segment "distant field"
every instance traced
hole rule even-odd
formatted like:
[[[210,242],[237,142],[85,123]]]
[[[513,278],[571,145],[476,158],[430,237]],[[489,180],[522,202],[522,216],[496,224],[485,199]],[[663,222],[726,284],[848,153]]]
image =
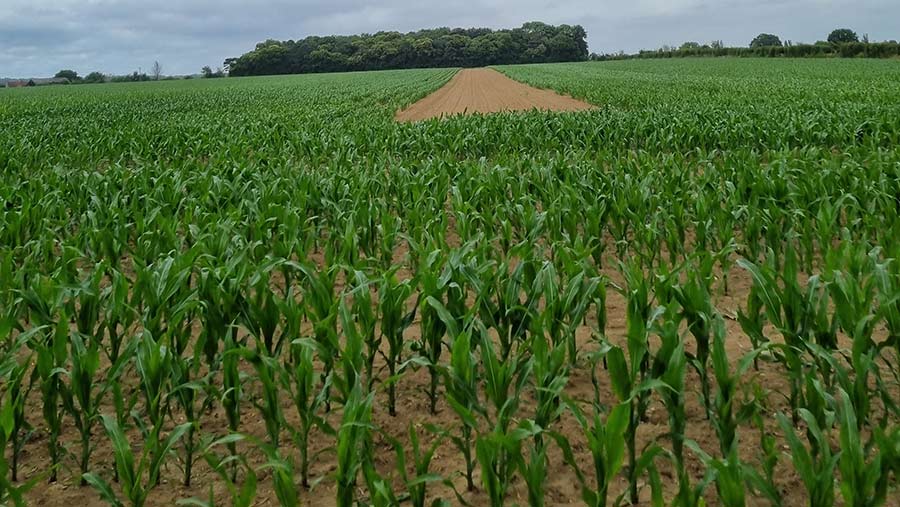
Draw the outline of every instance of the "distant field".
[[[436,499],[479,506],[588,504],[701,505],[900,505],[900,65],[892,60],[704,59],[497,66],[513,79],[596,105],[589,111],[504,113],[399,124],[394,114],[449,82],[454,68],[0,90],[0,447],[0,505],[15,505],[16,489],[38,479],[23,498],[31,505],[169,505],[191,497],[229,505],[431,505]],[[233,498],[232,483],[247,488],[247,504]]]
[[[853,143],[857,128],[875,133],[884,146],[896,145],[900,102],[896,96],[900,66],[891,61],[784,59],[725,59],[660,60],[575,64],[499,67],[503,72],[515,79],[540,87],[549,87],[615,110],[617,123],[614,132],[624,134],[624,138],[648,148],[686,142],[689,147],[736,149],[746,148],[765,149],[842,145]],[[628,119],[619,119],[618,114],[628,114]]]

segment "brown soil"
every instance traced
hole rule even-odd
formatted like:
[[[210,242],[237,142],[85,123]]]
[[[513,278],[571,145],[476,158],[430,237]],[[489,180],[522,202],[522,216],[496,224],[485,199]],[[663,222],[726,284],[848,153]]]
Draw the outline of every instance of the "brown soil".
[[[408,122],[451,116],[460,114],[491,113],[506,111],[544,110],[549,111],[577,111],[593,109],[593,105],[562,95],[550,90],[537,89],[513,80],[495,70],[487,68],[461,70],[444,86],[437,91],[397,113],[395,120]]]

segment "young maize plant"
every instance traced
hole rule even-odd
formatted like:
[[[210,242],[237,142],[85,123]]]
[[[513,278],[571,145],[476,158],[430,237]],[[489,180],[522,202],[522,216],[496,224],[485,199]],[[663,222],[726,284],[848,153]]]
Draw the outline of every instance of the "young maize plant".
[[[648,214],[648,218],[645,219],[646,225],[636,228],[633,232],[633,241],[630,245],[634,250],[636,257],[646,268],[651,269],[659,263],[664,262],[662,258],[661,249],[657,246],[652,245],[661,245],[663,241],[665,213],[660,211],[656,211]],[[698,248],[700,248],[703,231],[699,226],[704,222],[699,222],[695,225],[697,234]]]
[[[173,449],[176,444],[187,432],[192,424],[184,423],[172,429],[164,440],[145,440],[139,456],[135,456],[130,443],[115,418],[101,415],[102,422],[112,446],[115,465],[118,472],[118,481],[121,488],[122,500],[107,481],[95,473],[87,473],[82,476],[98,493],[102,499],[110,505],[118,507],[124,506],[123,499],[129,507],[143,507],[151,491],[158,485],[160,473],[164,464],[164,459]]]
[[[398,441],[393,442],[397,457],[397,469],[408,491],[409,501],[413,507],[427,507],[427,488],[429,483],[440,482],[452,486],[452,482],[444,480],[440,475],[430,472],[431,464],[439,447],[443,444],[446,434],[434,428],[428,428],[436,437],[428,447],[423,446],[414,424],[410,423],[408,431],[409,439],[409,454],[404,448],[403,444]],[[413,471],[411,476],[407,471],[407,464],[411,461]],[[431,505],[442,505],[442,501],[434,500]],[[366,465],[372,470],[371,462]]]
[[[15,481],[10,480],[8,476],[9,466],[4,452],[4,456],[0,456],[0,502],[17,507],[24,507],[27,505],[24,499],[24,495],[38,482],[35,479],[24,485],[15,485]],[[0,446],[5,450],[13,431],[12,416],[12,402],[4,400],[4,404],[0,409]]]
[[[716,382],[716,391],[711,403],[712,412],[711,420],[719,440],[721,457],[713,458],[705,452],[693,441],[684,442],[694,454],[699,457],[708,470],[704,483],[711,480],[715,482],[719,499],[726,507],[744,507],[746,503],[746,493],[745,482],[752,487],[754,485],[770,493],[770,497],[779,498],[780,494],[771,487],[772,468],[767,469],[768,484],[752,466],[741,462],[738,451],[738,433],[739,425],[748,419],[756,407],[751,405],[741,406],[737,396],[742,377],[764,349],[756,349],[744,355],[740,360],[733,374],[730,370],[728,355],[725,348],[726,331],[724,321],[720,315],[714,313],[710,326],[713,340],[711,354],[712,364]],[[767,436],[763,430],[763,438]]]
[[[314,338],[318,348],[318,355],[325,365],[322,374],[323,381],[333,372],[335,359],[340,355],[340,347],[337,328],[338,314],[341,298],[335,294],[335,283],[338,272],[336,266],[319,271],[308,265],[301,265],[300,269],[305,281],[307,289],[304,293],[304,304],[308,319],[312,322]],[[326,411],[330,410],[330,396],[326,395]]]
[[[276,334],[282,315],[282,305],[278,297],[270,286],[272,270],[278,265],[278,261],[269,261],[258,269],[250,278],[247,283],[252,289],[252,293],[243,309],[242,322],[244,326],[256,340],[258,348],[270,357],[274,357],[279,352],[284,339],[284,334],[276,342]]]
[[[44,477],[40,474],[23,484],[16,484],[18,480],[16,474],[17,462],[23,440],[27,439],[27,435],[22,435],[26,424],[24,416],[26,401],[29,389],[23,389],[23,381],[29,365],[28,361],[21,363],[15,359],[16,347],[12,351],[8,352],[0,363],[0,377],[4,382],[3,388],[0,392],[0,451],[0,503],[17,507],[22,507],[26,505],[24,495],[38,483]],[[7,445],[11,446],[12,466],[7,459]]]
[[[396,273],[400,266],[394,266],[387,270],[382,279],[379,290],[380,336],[387,341],[387,351],[381,351],[388,371],[387,387],[388,399],[388,411],[391,416],[396,416],[396,393],[400,372],[397,368],[403,363],[403,354],[405,346],[404,331],[411,326],[416,314],[416,307],[407,313],[407,302],[413,292],[413,285],[410,280],[398,281]]]
[[[34,336],[31,347],[36,351],[36,366],[32,374],[32,382],[39,382],[42,399],[42,415],[48,431],[48,449],[51,461],[49,481],[56,482],[58,475],[58,471],[64,451],[60,442],[63,427],[62,425],[65,412],[62,402],[65,396],[66,385],[62,380],[66,371],[65,367],[68,360],[68,354],[67,343],[70,337],[68,326],[69,322],[62,310],[59,315],[59,319],[52,332],[44,333],[43,337]]]
[[[198,449],[197,435],[201,433],[201,415],[203,411],[204,394],[211,392],[214,388],[211,382],[211,372],[201,376],[199,369],[199,357],[187,357],[175,351],[172,360],[172,377],[171,381],[172,389],[168,396],[181,411],[186,421],[191,424],[182,442],[183,454],[182,460],[183,478],[184,487],[190,487],[192,478],[193,467]],[[173,404],[170,400],[170,411]]]
[[[650,393],[656,379],[652,379],[651,362],[651,353],[649,347],[649,330],[664,309],[651,310],[648,284],[641,267],[638,263],[633,262],[627,266],[622,267],[628,285],[623,291],[627,300],[626,319],[626,345],[627,353],[617,346],[612,346],[605,356],[609,371],[612,388],[620,403],[627,403],[629,407],[629,420],[625,436],[626,448],[628,452],[628,480],[629,484],[628,497],[631,502],[638,502],[638,482],[641,469],[638,462],[642,459],[637,452],[636,444],[637,428],[644,418],[648,407]]]
[[[709,420],[711,416],[712,406],[708,368],[710,350],[711,326],[715,311],[712,305],[710,297],[710,285],[712,281],[712,271],[715,261],[714,257],[703,254],[697,262],[698,266],[692,266],[688,271],[686,281],[672,288],[672,295],[681,309],[681,316],[687,323],[688,328],[696,343],[696,354],[688,354],[689,362],[697,372],[701,382],[701,397]]]
[[[278,374],[280,365],[278,361],[266,355],[264,351],[242,347],[228,353],[236,353],[253,367],[256,372],[261,394],[260,399],[253,402],[264,422],[268,439],[267,444],[274,449],[278,449],[280,445],[280,437],[284,419],[279,400],[279,389]]]
[[[771,343],[764,331],[765,321],[765,315],[763,311],[763,304],[759,294],[759,289],[752,287],[747,297],[746,309],[740,307],[737,311],[737,318],[742,330],[748,337],[753,349],[759,349]],[[754,362],[754,368],[759,371],[759,357]],[[740,259],[737,264],[740,265]]]
[[[203,303],[201,317],[202,331],[194,347],[202,350],[206,364],[211,371],[219,371],[220,361],[224,361],[224,355],[219,352],[229,339],[233,344],[237,342],[238,327],[234,324],[239,322],[244,303],[241,288],[250,267],[243,255],[232,255],[222,262],[210,256],[202,256],[199,260],[202,264],[198,276],[198,299]]]
[[[834,472],[840,456],[832,453],[828,434],[833,426],[834,420],[834,414],[830,413],[826,422],[826,426],[821,426],[812,413],[805,409],[801,408],[798,415],[807,425],[810,442],[815,452],[810,452],[797,435],[791,421],[782,413],[777,414],[778,423],[784,434],[792,454],[794,465],[807,491],[808,507],[831,507],[834,503]]]
[[[858,424],[856,410],[847,391],[839,390],[838,417],[840,450],[838,462],[838,468],[840,472],[840,491],[846,505],[856,507],[872,507],[885,505],[891,470],[891,445],[886,445],[884,451],[877,445],[885,442],[878,442],[876,437],[869,443],[864,442]]]
[[[230,434],[215,440],[205,437],[200,443],[202,455],[208,466],[225,484],[231,507],[249,507],[257,504],[257,493],[261,474],[271,476],[271,487],[280,506],[295,507],[300,506],[299,493],[294,483],[293,467],[290,460],[282,458],[278,450],[270,445],[252,437],[240,434]],[[223,457],[216,452],[215,448],[224,445],[230,449],[239,442],[247,442],[255,445],[266,459],[263,464],[254,469],[244,456],[234,456],[229,449],[228,457]],[[208,502],[194,498],[177,501],[178,505],[187,505],[199,507],[214,507],[218,505],[211,485]],[[243,480],[239,486],[232,478],[233,468],[241,468]]]
[[[379,232],[380,236],[379,253],[379,257],[382,271],[389,271],[394,262],[393,257],[399,234],[402,227],[402,219],[390,213],[380,213],[380,221]]]
[[[439,317],[438,308],[444,307],[444,294],[448,292],[452,271],[441,267],[446,261],[440,250],[435,250],[419,258],[420,262],[415,275],[415,282],[420,291],[416,305],[419,309],[421,320],[420,339],[417,343],[413,344],[413,348],[424,362],[431,379],[428,392],[431,414],[437,413],[438,370],[440,359],[444,346],[443,338],[447,331],[445,321]]]
[[[562,450],[565,461],[575,472],[581,488],[582,499],[588,507],[606,507],[610,485],[622,469],[625,456],[625,435],[629,422],[630,403],[615,404],[604,418],[598,403],[592,403],[592,415],[589,420],[580,408],[572,400],[567,400],[567,406],[576,418],[587,441],[587,445],[591,455],[594,474],[594,486],[593,488],[578,464],[569,441],[564,435],[551,433]]]
[[[696,507],[704,505],[702,494],[706,484],[702,482],[695,487],[691,486],[691,479],[687,470],[684,451],[686,440],[685,436],[687,421],[685,406],[685,379],[687,356],[678,328],[681,319],[672,308],[666,310],[662,320],[656,330],[661,340],[661,344],[653,359],[652,373],[653,381],[645,385],[645,388],[653,387],[661,397],[669,417],[669,436],[672,448],[670,454],[678,480],[678,491],[673,499],[674,505],[685,507]]]
[[[621,259],[626,258],[629,244],[629,232],[633,224],[643,222],[643,219],[636,222],[632,222],[632,216],[629,215],[629,209],[631,205],[636,203],[629,202],[628,196],[620,193],[612,196],[609,200],[612,204],[608,229],[613,238],[616,249],[616,258]],[[632,188],[633,184],[631,175],[627,175],[628,188]],[[641,209],[639,205],[634,209]]]
[[[538,272],[531,293],[543,295],[544,307],[540,313],[541,327],[551,338],[553,345],[565,344],[569,359],[569,366],[575,366],[577,357],[576,330],[583,322],[600,284],[599,277],[586,277],[585,272],[580,269],[579,264],[568,260],[568,271],[576,272],[564,287],[559,286],[560,277],[552,263],[546,262]]]
[[[838,349],[838,318],[836,314],[829,306],[831,302],[827,285],[817,274],[807,280],[806,294],[807,308],[809,314],[810,326],[813,340],[807,341],[808,345],[818,347],[823,351],[832,354]],[[832,373],[828,361],[819,361],[816,366],[820,371],[824,382],[829,386],[832,382]]]
[[[757,409],[751,417],[754,426],[759,432],[759,443],[760,451],[758,455],[758,460],[762,468],[762,473],[750,465],[745,465],[743,469],[745,482],[749,490],[764,498],[774,507],[781,507],[783,503],[783,495],[776,483],[776,467],[778,463],[780,451],[777,447],[776,437],[768,430],[761,410]],[[761,395],[756,398],[762,399]]]
[[[545,486],[547,479],[547,467],[548,463],[547,452],[547,448],[543,445],[538,445],[536,442],[531,445],[526,459],[526,453],[524,449],[527,445],[520,445],[517,450],[519,454],[516,458],[519,471],[527,487],[528,497],[528,505],[534,507],[543,507],[546,502],[546,493]],[[535,433],[535,440],[537,441],[542,431],[538,430]]]
[[[361,248],[354,219],[355,212],[339,212],[334,223],[329,227],[333,232],[331,236],[332,242],[327,245],[326,252],[326,258],[330,265],[340,264],[352,268],[359,264]],[[373,249],[369,241],[365,248],[370,255]],[[374,232],[374,227],[369,226],[365,228]],[[359,209],[354,202],[351,206],[355,209]],[[330,248],[332,255],[328,255]],[[362,223],[359,229],[363,229]],[[338,234],[342,229],[342,233]]]
[[[834,369],[835,379],[842,389],[848,394],[856,412],[856,419],[861,428],[869,421],[872,405],[873,391],[869,384],[870,376],[874,377],[879,388],[878,392],[889,392],[883,386],[877,362],[878,349],[873,339],[875,317],[872,313],[874,294],[874,284],[871,279],[861,280],[850,273],[835,272],[828,288],[835,306],[836,319],[841,328],[850,338],[852,342],[849,358],[849,368],[845,368],[835,361],[830,363]],[[889,396],[885,400],[888,407],[891,403]]]
[[[101,321],[107,338],[108,344],[103,349],[111,364],[117,363],[124,344],[125,335],[132,326],[137,316],[128,299],[129,287],[129,281],[121,272],[113,270],[109,275],[111,284],[103,292],[102,305],[105,309]]]
[[[530,377],[531,362],[528,358],[523,346],[519,351],[504,360],[498,355],[494,344],[490,337],[487,333],[482,332],[478,343],[481,357],[481,374],[480,379],[483,384],[482,390],[484,394],[486,407],[482,410],[488,425],[503,433],[507,432],[519,407],[521,400],[521,395]]]
[[[68,288],[65,301],[66,309],[66,314],[72,316],[78,333],[92,341],[101,342],[103,338],[102,331],[99,325],[100,316],[101,294],[100,286],[106,270],[105,261],[93,267],[93,272],[74,287]]]
[[[390,479],[382,476],[376,469],[374,465],[371,450],[368,455],[363,458],[363,475],[369,495],[368,498],[361,499],[356,503],[373,507],[388,507],[399,505],[400,501],[391,486]]]
[[[214,447],[221,445],[228,441],[243,440],[244,436],[233,434],[212,442],[202,442],[201,447],[202,456],[211,470],[215,472],[219,479],[224,482],[230,499],[229,507],[252,507],[256,499],[258,484],[258,476],[251,466],[249,466],[244,458],[222,457],[214,452]],[[177,505],[197,507],[216,507],[220,505],[216,500],[212,484],[210,484],[208,500],[206,501],[195,498],[184,499],[177,501]],[[231,480],[228,463],[233,459],[237,460],[244,472],[242,484],[238,485]]]
[[[473,434],[478,431],[479,424],[476,418],[479,414],[484,414],[484,409],[480,404],[478,399],[479,387],[479,374],[469,332],[465,331],[457,335],[451,343],[451,357],[449,365],[442,370],[447,398],[447,402],[459,418],[460,426],[459,434],[454,434],[450,436],[452,443],[462,455],[465,463],[465,476],[468,490],[472,492],[475,488],[473,475],[475,464],[475,458],[472,453],[473,439]]]
[[[537,304],[537,295],[533,295],[533,301],[524,304],[520,301],[524,286],[533,286],[534,271],[532,259],[522,259],[512,268],[507,260],[496,265],[491,262],[486,262],[478,270],[478,275],[470,282],[478,294],[476,303],[481,321],[488,327],[496,329],[499,339],[501,356],[506,359],[517,342],[524,340],[530,327],[532,310]]]
[[[785,343],[772,344],[772,349],[780,351],[778,358],[786,368],[790,383],[789,401],[792,412],[792,419],[796,425],[799,421],[799,409],[804,405],[802,385],[806,377],[805,358],[811,332],[812,316],[818,308],[817,299],[813,292],[804,293],[798,280],[797,262],[793,247],[786,247],[784,265],[781,271],[776,268],[777,262],[771,250],[765,264],[757,266],[742,258],[737,263],[751,275],[756,296],[765,309],[765,319],[781,332]],[[745,331],[750,335],[761,335],[761,316],[744,316],[742,324],[753,322]]]
[[[359,386],[366,387],[363,382],[366,365],[366,356],[364,338],[355,321],[349,305],[342,299],[339,305],[340,320],[344,345],[339,351],[340,370],[336,372],[333,381],[340,396],[340,400],[343,404],[350,396],[351,391]],[[365,392],[369,392],[366,388]]]
[[[900,292],[900,274],[898,274],[898,263],[895,259],[881,263],[875,263],[872,274],[877,285],[877,304],[879,319],[883,321],[888,333],[887,338],[879,345],[879,349],[894,348],[895,355],[893,359],[894,368],[890,370],[896,382],[900,382],[900,298],[896,297]],[[895,405],[900,404],[899,400]]]
[[[876,498],[885,498],[891,491],[896,489],[895,482],[891,483],[891,474],[894,481],[900,479],[900,427],[895,426],[891,429],[883,429],[879,428],[875,430],[875,445],[879,451],[882,468],[882,474],[876,484],[875,494]]]
[[[566,360],[566,342],[560,342],[552,348],[547,342],[542,333],[534,333],[530,341],[531,359],[531,372],[533,376],[534,393],[536,404],[533,420],[536,426],[540,428],[550,428],[560,418],[566,407],[562,401],[569,376],[568,364]],[[544,449],[543,432],[538,432],[535,436],[535,447],[542,456],[546,454]]]
[[[604,200],[597,200],[587,204],[587,208],[583,214],[584,222],[583,226],[585,233],[585,237],[589,239],[589,251],[595,266],[599,271],[603,266],[603,258],[606,251],[606,243],[603,238],[604,232],[606,230],[609,213],[608,203]]]
[[[287,507],[299,507],[300,504],[299,495],[294,479],[294,467],[291,459],[283,457],[278,448],[266,443],[258,443],[258,447],[262,450],[267,460],[262,469],[271,471],[272,479],[272,487],[276,494],[277,500],[280,506]]]
[[[480,466],[482,477],[482,484],[492,505],[500,506],[504,504],[507,491],[518,467],[517,460],[521,451],[521,443],[523,439],[536,436],[541,429],[529,421],[527,425],[520,427],[513,427],[513,418],[518,409],[523,391],[530,376],[531,361],[525,358],[526,353],[523,349],[504,360],[499,357],[492,339],[486,332],[482,332],[479,346],[481,353],[483,391],[489,407],[481,409],[491,430],[478,435],[475,442],[476,458]],[[471,412],[457,408],[457,412],[463,419],[464,425],[472,426],[474,422],[470,416]],[[465,342],[457,345],[460,355]],[[460,365],[460,369],[469,367]]]
[[[718,220],[720,242],[719,251],[712,254],[719,264],[721,283],[721,292],[726,295],[730,294],[729,284],[730,272],[736,261],[735,253],[739,250],[733,227],[733,217],[729,217]]]
[[[189,251],[177,258],[169,256],[159,259],[146,267],[138,265],[134,287],[135,297],[140,315],[140,324],[144,331],[164,342],[168,342],[178,339],[183,341],[190,338],[189,328],[192,314],[197,305],[195,290],[191,286],[194,267],[194,258],[198,253]],[[186,344],[167,343],[169,348],[182,350],[186,349]]]
[[[34,429],[29,423],[26,416],[26,401],[33,388],[33,383],[28,379],[34,354],[32,353],[24,354],[25,345],[30,339],[30,335],[42,332],[42,328],[37,327],[28,332],[20,334],[16,340],[8,339],[8,349],[2,352],[3,356],[0,360],[0,378],[3,382],[2,396],[7,399],[3,402],[3,410],[10,411],[3,416],[9,419],[3,423],[8,425],[7,434],[4,441],[10,444],[10,460],[4,464],[9,469],[9,478],[14,483],[18,481],[19,460],[25,444],[29,439]],[[4,471],[3,479],[7,478]],[[5,442],[2,449],[6,449]]]
[[[148,489],[156,486],[159,470],[167,456],[170,444],[180,440],[181,436],[171,443],[164,439],[163,431],[169,407],[168,403],[172,380],[174,359],[172,350],[155,339],[145,330],[138,342],[134,358],[136,368],[140,381],[140,389],[144,397],[144,408],[147,420],[135,416],[135,422],[141,431],[149,461],[148,468],[157,472],[150,474]],[[184,434],[192,427],[192,423],[183,423]],[[107,432],[112,434],[112,430],[107,424]]]
[[[357,479],[360,472],[364,469],[367,452],[366,448],[371,445],[371,435],[372,431],[371,420],[373,401],[373,394],[364,392],[359,385],[355,385],[349,394],[344,405],[341,424],[338,430],[336,451],[337,457],[337,468],[335,472],[336,486],[336,504],[340,507],[353,507],[357,501]]]
[[[754,407],[750,405],[741,405],[738,396],[743,377],[760,354],[764,353],[766,349],[762,347],[751,351],[741,357],[734,371],[731,370],[728,354],[725,347],[726,334],[725,323],[720,314],[714,314],[712,318],[711,327],[713,341],[711,353],[711,358],[716,388],[715,395],[712,400],[712,416],[711,421],[719,441],[721,457],[726,458],[737,452],[739,426],[752,416]]]
[[[353,270],[353,287],[349,294],[353,301],[352,307],[353,319],[359,330],[366,348],[364,373],[367,390],[372,391],[376,378],[374,368],[375,360],[380,351],[383,335],[379,335],[376,330],[377,324],[376,312],[373,305],[371,287],[373,283],[369,280],[364,272],[359,270]]]
[[[502,507],[506,502],[508,492],[517,469],[522,459],[522,442],[527,439],[533,438],[542,430],[530,421],[524,421],[519,427],[504,426],[500,424],[496,425],[491,432],[479,435],[476,441],[476,454],[481,470],[482,485],[492,507]],[[541,489],[545,477],[533,477],[534,469],[525,475],[529,483],[529,490]],[[526,468],[535,468],[533,466],[521,465]],[[538,482],[541,484],[537,486],[533,483]]]
[[[706,501],[702,497],[703,492],[710,482],[715,482],[719,500],[724,507],[746,507],[746,495],[745,482],[747,478],[747,466],[741,462],[736,451],[729,454],[727,458],[714,458],[701,449],[697,443],[688,439],[685,444],[700,460],[707,469],[706,475],[693,492],[691,500],[696,505],[705,505]],[[680,501],[676,497],[676,502]]]
[[[97,383],[95,378],[100,364],[100,341],[92,340],[86,343],[81,333],[73,333],[69,336],[70,346],[70,365],[67,375],[69,384],[62,393],[62,403],[79,433],[81,446],[79,461],[80,473],[84,474],[90,471],[89,466],[93,446],[92,439],[94,425],[99,418],[100,407],[113,382],[118,381],[119,373],[126,361],[120,360],[109,369],[106,382]],[[82,485],[86,484],[82,478]]]
[[[455,229],[462,242],[469,242],[475,238],[483,225],[479,220],[480,216],[472,202],[468,197],[462,194],[459,187],[451,188],[450,197],[452,212],[455,219]]]
[[[332,376],[326,377],[324,385],[317,381],[318,376],[314,365],[314,344],[300,340],[291,344],[291,356],[286,358],[278,370],[281,374],[281,388],[289,393],[298,417],[298,425],[286,425],[300,454],[300,478],[302,487],[308,489],[311,485],[309,479],[309,465],[311,459],[309,445],[311,431],[315,428],[333,437],[335,432],[322,417],[321,413],[325,404],[325,398]]]
[[[229,430],[232,434],[239,433],[241,418],[241,403],[243,388],[243,379],[239,370],[240,346],[234,342],[230,335],[226,335],[222,360],[222,375],[223,383],[220,398],[225,412]],[[237,456],[236,442],[230,440],[227,444],[233,458]],[[236,481],[238,468],[236,462],[232,462],[232,482]]]
[[[816,240],[820,253],[811,255],[814,260],[818,257],[818,265],[823,268],[824,260],[833,246],[834,239],[839,237],[844,227],[845,217],[849,218],[852,214],[860,211],[859,204],[851,194],[843,193],[835,198],[823,198],[819,200],[815,218],[809,228],[815,233],[809,235]]]

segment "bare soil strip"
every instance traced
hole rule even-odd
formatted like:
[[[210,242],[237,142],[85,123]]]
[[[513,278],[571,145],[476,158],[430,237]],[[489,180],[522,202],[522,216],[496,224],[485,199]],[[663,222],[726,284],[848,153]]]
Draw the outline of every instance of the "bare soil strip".
[[[459,114],[492,113],[504,111],[522,111],[535,109],[550,111],[577,111],[593,109],[593,105],[547,90],[538,89],[515,81],[495,70],[486,68],[460,70],[445,86],[396,114],[395,120],[408,122],[451,116]]]

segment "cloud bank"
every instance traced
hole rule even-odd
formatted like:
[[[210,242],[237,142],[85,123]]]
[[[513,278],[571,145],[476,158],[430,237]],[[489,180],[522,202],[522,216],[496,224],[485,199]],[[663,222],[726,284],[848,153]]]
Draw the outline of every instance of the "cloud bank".
[[[664,44],[677,45],[685,41],[723,40],[726,45],[746,45],[759,32],[777,33],[784,40],[811,42],[825,38],[832,28],[847,26],[875,40],[900,39],[900,2],[894,0],[631,0],[627,1],[583,0],[560,2],[548,0],[484,0],[457,2],[451,0],[383,1],[343,0],[315,1],[304,0],[88,0],[3,0],[0,4],[0,77],[48,76],[63,68],[71,68],[83,75],[93,70],[117,74],[149,69],[157,59],[166,74],[195,74],[203,65],[220,66],[226,57],[238,56],[266,38],[297,39],[310,35],[372,33],[383,30],[407,31],[442,26],[508,28],[533,20],[583,25],[587,31],[590,50],[599,53],[656,48]]]

